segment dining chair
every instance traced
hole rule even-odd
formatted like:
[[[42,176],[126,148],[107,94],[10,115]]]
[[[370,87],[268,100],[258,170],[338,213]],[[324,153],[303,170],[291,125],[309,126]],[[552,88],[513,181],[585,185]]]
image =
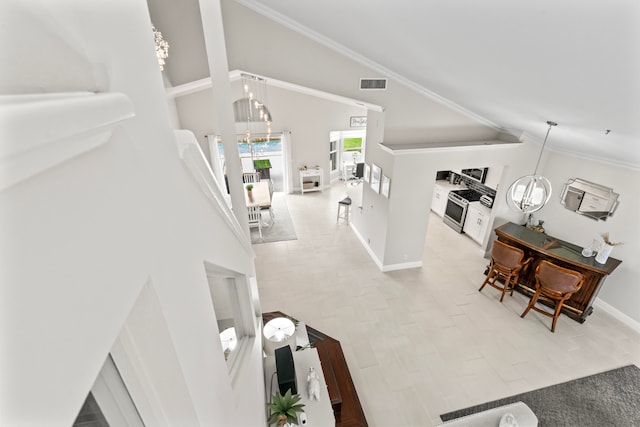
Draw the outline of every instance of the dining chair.
[[[555,327],[563,305],[574,293],[581,289],[584,282],[584,278],[582,274],[576,271],[566,268],[558,266],[548,261],[544,260],[538,264],[535,272],[536,290],[523,314],[521,316],[523,319],[531,309],[549,317],[553,317],[551,331],[555,333]],[[551,313],[534,305],[539,300],[550,302],[555,305],[554,313]]]
[[[252,183],[259,182],[260,180],[260,173],[258,172],[251,172],[249,173],[242,173],[242,177],[243,183]]]
[[[525,255],[523,250],[512,246],[498,240],[494,240],[491,252],[491,259],[487,275],[479,290],[480,292],[487,284],[503,292],[499,301],[502,302],[506,293],[510,290],[510,295],[513,295],[513,291],[518,282],[519,276],[522,271],[533,259],[530,257],[523,261]],[[504,281],[504,285],[500,285],[500,281]]]
[[[260,207],[256,205],[256,206],[247,206],[248,216],[248,220],[249,228],[253,228],[258,227],[259,231],[260,238],[262,239],[262,230],[261,211]]]

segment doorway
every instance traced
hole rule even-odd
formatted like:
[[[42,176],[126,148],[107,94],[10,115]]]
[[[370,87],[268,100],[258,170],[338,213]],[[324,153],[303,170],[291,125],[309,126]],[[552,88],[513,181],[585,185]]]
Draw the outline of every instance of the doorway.
[[[247,141],[245,135],[237,135],[238,149],[243,172],[261,172],[261,179],[271,179],[273,184],[274,192],[282,192],[286,190],[285,172],[287,164],[285,153],[285,142],[281,133],[267,135],[252,135],[251,141]],[[211,159],[212,163],[219,162],[219,167],[222,172],[222,175],[226,175],[225,158],[223,146],[221,139],[217,136],[214,139],[214,144],[210,144]],[[213,164],[214,172],[216,168]]]
[[[338,180],[342,180],[347,181],[356,173],[356,164],[364,162],[366,145],[366,130],[351,130],[349,131],[330,131],[329,150],[330,178],[332,183]]]

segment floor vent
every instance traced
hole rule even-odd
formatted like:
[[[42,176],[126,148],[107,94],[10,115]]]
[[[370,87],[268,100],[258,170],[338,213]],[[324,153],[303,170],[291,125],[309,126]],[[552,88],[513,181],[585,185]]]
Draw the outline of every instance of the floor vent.
[[[386,90],[387,86],[387,78],[360,78],[360,90]]]

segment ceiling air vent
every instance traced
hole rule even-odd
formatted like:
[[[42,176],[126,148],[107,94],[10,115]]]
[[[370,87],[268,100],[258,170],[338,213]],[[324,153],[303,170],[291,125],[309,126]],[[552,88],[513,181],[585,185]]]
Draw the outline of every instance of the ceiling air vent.
[[[386,90],[387,86],[387,78],[360,78],[360,90]]]

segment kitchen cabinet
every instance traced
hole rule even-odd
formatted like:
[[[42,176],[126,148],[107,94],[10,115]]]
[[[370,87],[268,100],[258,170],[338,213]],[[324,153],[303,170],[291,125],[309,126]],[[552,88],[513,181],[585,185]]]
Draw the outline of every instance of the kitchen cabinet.
[[[474,202],[469,204],[467,214],[462,231],[469,236],[473,240],[482,246],[489,222],[490,214],[485,211],[482,206]]]
[[[434,186],[434,190],[432,200],[431,210],[435,212],[438,216],[443,217],[445,212],[449,190],[446,188],[436,183]]]

